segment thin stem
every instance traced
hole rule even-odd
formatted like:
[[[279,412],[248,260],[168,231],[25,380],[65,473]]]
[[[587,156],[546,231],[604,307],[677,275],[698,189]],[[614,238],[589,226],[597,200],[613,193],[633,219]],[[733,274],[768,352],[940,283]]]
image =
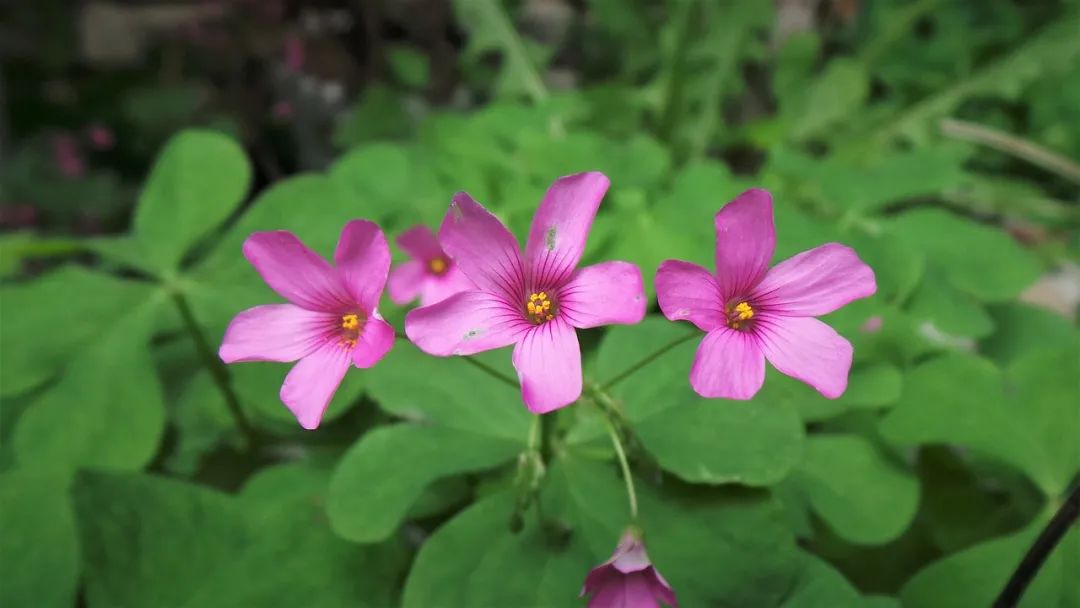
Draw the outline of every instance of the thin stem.
[[[228,372],[224,364],[214,352],[203,333],[186,298],[181,293],[174,293],[173,297],[187,330],[194,342],[197,351],[209,373],[223,395],[227,407],[237,427],[246,438],[248,442],[248,448],[252,449],[258,445],[260,437],[245,415],[238,398],[232,388]]]
[[[663,346],[661,348],[637,362],[601,386],[599,391],[606,391],[623,380],[677,346],[695,337],[700,334],[694,333],[690,333],[682,336]]]
[[[519,383],[512,378],[502,373],[488,365],[478,360],[462,355],[461,359],[499,380],[504,383],[515,388],[519,388]],[[395,337],[398,338],[408,340],[407,335],[400,332],[395,332]]]
[[[603,418],[614,447],[623,475],[627,493],[631,518],[632,522],[636,522],[638,517],[638,508],[636,494],[632,476],[626,454],[621,441],[613,423],[605,411]]]
[[[943,134],[958,139],[983,145],[1019,158],[1080,185],[1080,164],[1026,139],[989,127],[970,122],[947,118],[940,121],[940,128]]]
[[[465,361],[506,384],[516,389],[519,387],[519,383],[515,380],[484,363],[470,357],[462,357]]]
[[[1035,541],[994,603],[992,608],[1010,608],[1016,605],[1031,582],[1049,555],[1080,516],[1080,484],[1078,484]]]
[[[540,448],[541,436],[541,415],[537,414],[534,414],[530,427],[527,444],[528,451],[533,452],[538,452]]]

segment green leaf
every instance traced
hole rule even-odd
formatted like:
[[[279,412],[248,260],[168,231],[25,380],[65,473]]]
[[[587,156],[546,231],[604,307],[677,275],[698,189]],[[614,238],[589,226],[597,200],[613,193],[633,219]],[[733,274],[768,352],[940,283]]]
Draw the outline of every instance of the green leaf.
[[[15,395],[37,386],[58,372],[78,353],[83,351],[156,293],[154,286],[148,283],[122,280],[76,266],[65,266],[33,281],[0,287],[0,324],[3,328],[3,339],[0,343],[0,395]]]
[[[403,96],[384,84],[374,83],[365,88],[358,100],[348,111],[343,120],[339,121],[338,125],[333,134],[333,143],[339,149],[347,149],[372,140],[401,138],[410,135],[413,130],[413,121],[406,109],[406,104]]]
[[[1080,364],[1080,357],[1056,354],[1019,363],[1011,372],[1015,377],[1014,398],[1006,399],[1002,373],[988,361],[966,354],[951,354],[925,362],[908,373],[900,402],[881,423],[880,428],[887,440],[900,444],[949,443],[965,446],[980,454],[1009,464],[1028,475],[1045,494],[1057,497],[1075,470],[1074,460],[1068,456],[1078,442],[1076,419],[1075,400],[1067,397],[1075,394],[1076,365]],[[1047,361],[1056,366],[1048,367],[1061,375],[1057,379],[1038,368]]]
[[[120,469],[139,469],[146,465],[155,454],[165,428],[165,411],[160,384],[147,346],[158,303],[151,302],[134,311],[127,311],[128,317],[117,324],[95,342],[84,348],[71,363],[65,375],[24,412],[15,429],[13,442],[18,461],[25,468],[71,468],[86,467]]]
[[[257,422],[261,421],[273,428],[275,423],[284,423],[290,428],[299,429],[295,416],[280,399],[280,390],[285,378],[294,365],[290,363],[252,362],[231,365],[229,368],[232,386],[245,410],[253,414],[253,419]],[[367,370],[350,369],[334,394],[321,420],[326,423],[338,418],[346,412],[362,395],[367,377]]]
[[[1045,458],[1039,474],[1053,480],[1059,495],[1064,495],[1065,489],[1080,469],[1080,402],[1076,399],[1080,391],[1080,344],[1074,342],[1071,347],[1035,351],[1015,359],[1006,371],[1006,391],[1010,398],[1008,402],[1009,411],[1041,445]]]
[[[520,441],[527,436],[533,417],[523,405],[519,390],[498,381],[460,357],[433,357],[422,352],[410,343],[403,340],[398,342],[382,361],[368,372],[366,377],[369,395],[385,410],[398,416],[424,423],[432,423],[449,428],[512,441]],[[497,368],[509,369],[509,355],[504,349],[478,358]]]
[[[559,537],[558,531],[540,529],[534,517],[525,518],[523,529],[516,534],[510,532],[509,521],[514,505],[513,493],[501,492],[480,500],[442,526],[422,545],[406,581],[402,605],[406,608],[428,608],[434,606],[558,606],[575,605],[580,587],[594,560],[577,536],[570,534],[568,543]]]
[[[132,606],[221,607],[251,605],[283,607],[310,604],[332,607],[389,605],[386,578],[392,580],[396,573],[383,571],[382,554],[335,539],[314,509],[318,496],[302,488],[304,479],[315,475],[281,475],[273,468],[250,482],[259,488],[246,488],[242,499],[181,482],[142,475],[81,474],[75,483],[74,495],[86,581],[86,597],[88,606]]]
[[[673,587],[682,606],[775,606],[794,581],[800,566],[793,539],[778,504],[766,493],[737,487],[688,489],[666,481],[659,488],[638,477],[637,484],[641,520],[649,555],[656,567]],[[573,537],[583,536],[596,562],[608,559],[629,520],[622,481],[615,475],[616,467],[587,460],[572,453],[552,465],[544,506],[546,513],[554,512],[573,525]]]
[[[492,468],[513,458],[524,448],[523,440],[516,442],[448,428],[401,424],[376,429],[363,436],[341,459],[330,483],[327,508],[333,530],[346,539],[358,542],[370,542],[386,539],[394,532],[423,491],[431,482],[447,476]]]
[[[453,4],[459,23],[467,25],[469,36],[464,55],[466,59],[477,63],[486,52],[495,51],[502,53],[502,67],[495,86],[496,92],[502,95],[527,95],[535,102],[547,98],[547,91],[537,67],[536,56],[517,32],[502,4],[496,0],[455,0]]]
[[[388,49],[387,58],[390,67],[397,79],[408,87],[419,89],[426,87],[429,81],[429,66],[428,57],[418,50],[408,46],[396,45]]]
[[[988,307],[989,313],[995,328],[994,333],[979,342],[979,351],[1003,364],[1007,364],[1017,357],[1029,351],[1045,348],[1054,348],[1067,347],[1080,341],[1080,334],[1072,323],[1061,315],[1047,309],[1022,302],[1008,302]]]
[[[68,498],[68,478],[54,473],[41,474],[23,471],[13,471],[0,475],[0,557],[4,567],[0,569],[0,605],[9,606],[68,607],[74,605],[79,569],[75,525]]]
[[[834,125],[843,121],[865,104],[870,90],[870,79],[865,67],[855,59],[840,57],[829,62],[820,75],[811,81],[804,97],[798,99],[799,103],[784,108],[785,113],[790,112],[793,125],[791,136],[797,141],[824,134]]]
[[[901,589],[900,596],[903,606],[914,608],[946,606],[989,606],[1000,592],[1045,523],[1038,520],[1029,527],[1015,534],[979,544],[931,563],[916,574]],[[1070,606],[1066,598],[1076,599],[1075,591],[1070,594],[1069,588],[1075,588],[1075,561],[1071,565],[1071,570],[1065,568],[1067,554],[1080,555],[1080,529],[1073,529],[1050,555],[1020,600],[1018,606],[1025,608],[1057,606]]]
[[[688,387],[670,387],[670,408],[634,422],[634,428],[645,446],[657,459],[662,467],[689,482],[714,484],[737,483],[752,486],[766,486],[781,480],[799,460],[802,451],[803,425],[794,409],[784,405],[753,401],[745,403],[707,400],[691,395]],[[683,392],[682,399],[675,395]]]
[[[244,198],[251,180],[251,168],[242,148],[232,139],[213,131],[189,130],[176,135],[168,142],[156,161],[138,202],[133,221],[133,232],[150,264],[165,273],[176,269],[184,255],[195,242],[228,218]]]
[[[919,209],[901,214],[887,223],[889,230],[915,247],[926,253],[929,265],[940,270],[954,286],[983,301],[997,301],[1014,297],[1038,277],[1040,267],[1033,254],[1021,247],[1003,231],[966,220],[945,211],[934,209]]]
[[[854,367],[849,374],[848,388],[838,399],[827,399],[810,387],[799,381],[772,370],[767,372],[765,385],[755,400],[772,405],[790,404],[797,408],[800,416],[804,422],[816,422],[829,419],[849,411],[863,409],[880,409],[893,405],[900,397],[903,381],[902,373],[893,365],[885,363]]]
[[[810,553],[800,553],[804,565],[795,587],[785,599],[782,608],[830,608],[843,606],[854,607],[863,605],[859,592],[839,571],[822,559]]]
[[[687,481],[712,484],[737,483],[755,486],[769,485],[782,479],[798,461],[802,450],[803,427],[796,410],[788,404],[756,400],[741,402],[701,399],[690,388],[688,376],[698,341],[695,336],[656,359],[615,387],[613,393],[620,398],[637,436],[663,467]],[[597,360],[597,372],[602,378],[627,368],[691,330],[688,326],[652,317],[637,326],[611,327],[601,345]]]
[[[918,508],[919,496],[918,480],[907,470],[890,461],[868,441],[856,435],[812,435],[807,439],[805,459],[792,475],[791,482],[802,488],[815,512],[843,539],[860,544],[881,544],[896,538],[910,525]]]
[[[980,338],[989,334],[994,330],[993,322],[981,305],[972,297],[958,290],[937,275],[932,273],[921,283],[908,304],[910,314],[920,321],[933,323],[934,327],[948,335]]]

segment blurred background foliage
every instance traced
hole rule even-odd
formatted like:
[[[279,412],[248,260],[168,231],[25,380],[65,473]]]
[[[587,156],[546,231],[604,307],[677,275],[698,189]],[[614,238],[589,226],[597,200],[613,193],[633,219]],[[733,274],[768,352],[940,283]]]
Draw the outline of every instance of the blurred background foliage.
[[[588,567],[608,557],[628,513],[597,413],[583,404],[559,412],[551,425],[539,504],[513,535],[509,525],[530,418],[516,393],[460,361],[428,358],[402,339],[374,370],[350,373],[317,433],[302,432],[276,396],[286,364],[218,365],[213,354],[229,318],[247,306],[276,300],[239,253],[252,230],[288,229],[325,256],[348,218],[376,219],[391,236],[416,223],[437,225],[453,191],[468,190],[522,235],[546,186],[559,174],[600,169],[614,182],[588,240],[588,259],[622,258],[640,264],[651,296],[653,271],[663,258],[712,263],[712,213],[748,186],[768,187],[777,201],[778,260],[831,239],[852,245],[877,272],[879,292],[827,318],[856,347],[849,391],[834,402],[777,373],[750,403],[702,400],[685,380],[694,346],[686,343],[612,389],[629,422],[650,554],[686,606],[987,606],[1076,479],[1080,464],[1080,342],[1077,331],[1080,165],[1080,4],[1074,0],[961,2],[946,0],[370,0],[357,2],[41,0],[0,6],[0,395],[0,606],[572,606]],[[584,334],[586,383],[603,384],[688,328],[652,315],[639,325]],[[1049,559],[1021,604],[1080,607],[1080,534],[1074,529]],[[384,314],[400,329],[405,310],[385,303]],[[508,372],[506,352],[482,360]]]

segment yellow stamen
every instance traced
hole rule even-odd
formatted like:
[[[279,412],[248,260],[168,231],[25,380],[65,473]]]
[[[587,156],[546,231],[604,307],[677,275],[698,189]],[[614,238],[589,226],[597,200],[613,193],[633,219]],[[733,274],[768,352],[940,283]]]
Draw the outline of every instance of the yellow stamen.
[[[525,308],[530,321],[539,324],[554,319],[553,307],[553,303],[545,292],[530,293],[525,304]]]
[[[739,320],[746,320],[750,319],[754,316],[754,312],[751,306],[746,302],[741,302],[735,306],[734,311],[739,314],[737,315]]]
[[[431,271],[436,274],[441,274],[445,272],[448,266],[446,260],[440,257],[437,257],[430,260],[428,264]]]
[[[359,319],[358,315],[350,313],[342,316],[341,328],[352,331],[359,329]]]

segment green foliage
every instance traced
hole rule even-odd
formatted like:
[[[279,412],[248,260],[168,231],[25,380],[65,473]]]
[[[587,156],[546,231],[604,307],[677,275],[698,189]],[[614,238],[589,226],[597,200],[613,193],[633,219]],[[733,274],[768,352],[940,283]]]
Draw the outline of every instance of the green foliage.
[[[801,25],[789,6],[751,0],[591,0],[547,13],[524,1],[456,0],[437,29],[462,35],[460,58],[405,28],[377,46],[375,75],[333,127],[337,159],[315,162],[304,149],[328,133],[285,121],[269,134],[217,113],[210,83],[182,81],[131,87],[114,110],[129,126],[122,154],[155,159],[140,186],[119,166],[64,178],[49,153],[48,133],[5,155],[0,175],[0,221],[27,200],[48,223],[0,236],[0,604],[16,606],[577,606],[588,569],[606,560],[629,523],[643,530],[651,559],[686,606],[989,606],[1031,543],[1077,482],[1080,469],[1080,346],[1074,299],[1058,297],[1063,314],[1037,303],[1051,290],[1029,291],[1039,279],[1067,274],[1078,258],[1076,183],[1044,161],[1029,164],[1032,145],[1076,163],[1080,11],[1075,2],[970,4],[936,0],[829,3],[827,21]],[[613,182],[591,229],[582,264],[617,259],[640,265],[650,303],[643,323],[581,331],[585,392],[577,404],[539,418],[524,408],[508,348],[466,359],[428,357],[402,336],[407,307],[382,302],[378,310],[399,332],[393,351],[370,370],[350,370],[315,433],[301,430],[278,396],[290,364],[255,362],[223,367],[215,354],[228,321],[247,307],[281,301],[242,255],[242,243],[255,231],[288,230],[329,260],[345,222],[363,217],[380,223],[400,264],[394,237],[416,224],[438,227],[454,192],[468,191],[524,239],[536,206],[554,177],[584,170],[603,171]],[[829,241],[849,245],[874,269],[878,293],[822,317],[855,347],[847,391],[833,401],[771,368],[761,391],[749,401],[707,400],[692,391],[687,378],[702,331],[659,315],[653,284],[656,267],[669,258],[715,267],[714,213],[748,187],[768,187],[774,198],[777,244],[773,263]],[[1043,566],[1020,606],[1080,606],[1080,533],[1073,529]],[[951,117],[1015,136],[1006,146],[957,142],[940,127]],[[633,519],[606,423],[624,443],[640,513]],[[265,161],[283,150],[279,136],[305,140],[281,167]],[[106,222],[107,231],[79,236],[85,218]],[[219,129],[176,130],[213,122]]]
[[[74,519],[67,497],[68,479],[63,474],[14,471],[0,475],[0,537],[0,559],[6,566],[0,570],[0,603],[6,606],[33,605],[45,608],[71,606],[75,598],[79,568],[78,552]]]

